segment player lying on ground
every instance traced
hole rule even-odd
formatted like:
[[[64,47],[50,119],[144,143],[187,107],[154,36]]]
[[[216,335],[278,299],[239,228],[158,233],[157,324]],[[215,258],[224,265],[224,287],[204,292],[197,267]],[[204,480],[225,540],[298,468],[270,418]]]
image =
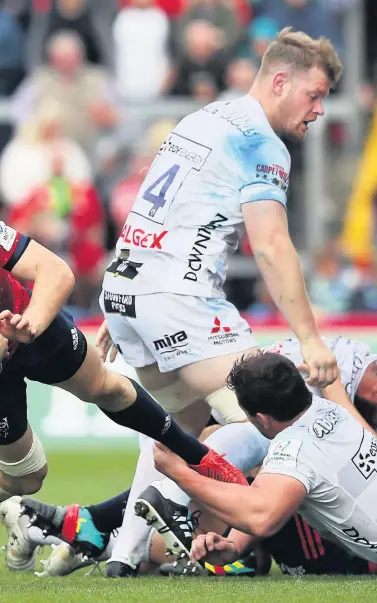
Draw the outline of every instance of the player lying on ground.
[[[233,393],[226,386],[226,379],[235,360],[246,352],[258,354],[258,342],[235,306],[226,300],[224,289],[229,255],[236,249],[245,228],[260,272],[277,306],[298,338],[308,370],[308,383],[323,387],[335,381],[337,370],[334,356],[321,339],[307,295],[299,258],[290,238],[286,209],[291,159],[281,137],[303,141],[310,125],[324,114],[323,100],[338,82],[342,69],[341,63],[330,41],[324,38],[315,40],[303,33],[284,28],[268,48],[250,91],[240,98],[227,102],[214,102],[183,118],[163,142],[142,183],[118,240],[114,258],[106,270],[100,302],[113,341],[128,364],[136,369],[141,382],[187,431],[198,435],[206,424],[210,407],[218,411],[229,423],[246,419]],[[144,524],[134,516],[132,503],[147,485],[160,478],[154,469],[151,448],[142,448],[122,529],[106,570],[108,575],[126,577],[133,574],[139,564],[147,535]]]
[[[69,315],[61,310],[73,287],[74,277],[68,265],[60,258],[28,237],[16,231],[2,222],[0,228],[0,355],[1,363],[0,384],[2,393],[0,431],[0,501],[16,494],[34,493],[39,490],[47,472],[47,465],[43,447],[27,420],[26,378],[47,384],[54,384],[74,394],[84,401],[96,404],[109,418],[118,424],[132,428],[167,443],[200,471],[209,472],[220,479],[244,479],[242,474],[192,436],[185,433],[142,387],[132,380],[109,371],[103,364],[97,349],[88,343]],[[34,283],[32,293],[25,289],[14,277]]]
[[[155,444],[155,465],[185,490],[190,497],[218,518],[234,528],[227,539],[219,535],[198,538],[193,544],[190,555],[192,563],[204,559],[217,565],[227,563],[240,557],[242,551],[256,539],[270,537],[282,528],[296,511],[324,536],[340,544],[354,554],[374,563],[377,559],[377,521],[375,513],[375,498],[377,494],[377,473],[374,467],[377,439],[371,432],[364,429],[348,412],[337,405],[312,395],[295,366],[286,358],[278,354],[267,353],[247,358],[235,365],[229,377],[229,385],[234,388],[240,404],[256,427],[272,441],[261,470],[250,488],[216,483],[196,475],[179,459],[163,446]],[[159,529],[163,524],[156,501],[162,498],[153,487],[143,492],[136,504],[136,512]],[[169,537],[167,530],[164,537],[168,543]]]
[[[369,425],[355,409],[352,404],[356,399],[357,406],[362,405],[363,413],[373,418],[369,410],[369,403],[361,398],[369,400],[373,409],[377,408],[371,404],[377,400],[377,355],[371,354],[368,346],[361,342],[343,337],[337,337],[332,339],[325,339],[326,343],[334,354],[340,369],[341,381],[337,381],[323,392],[325,396],[330,397],[349,409],[364,426],[369,429]],[[265,439],[253,450],[255,443],[253,439],[254,433],[250,434],[250,424],[229,426],[221,430],[209,444],[213,448],[218,452],[227,454],[226,458],[244,472],[248,472],[255,464],[261,463],[266,452],[269,442]],[[120,532],[117,539],[116,548],[120,551],[124,550],[124,537],[128,535],[128,548],[133,535],[139,534],[138,555],[138,564],[141,559],[151,527],[136,518],[132,527],[135,532]],[[293,360],[295,364],[301,365],[303,361],[299,340],[295,339],[289,339],[272,344],[271,348]],[[170,480],[166,480],[157,486],[165,498],[175,500],[181,504],[187,505],[189,498],[181,493],[177,495],[176,485]],[[142,437],[141,442],[141,449],[148,452],[152,457],[152,442]],[[133,515],[133,499],[131,494],[130,503],[127,508],[126,514]],[[309,386],[314,395],[322,395],[321,390]],[[144,468],[142,455],[138,462]],[[256,457],[257,451],[262,452],[262,456]],[[138,481],[139,492],[138,496],[142,490]],[[169,524],[169,519],[164,517],[165,521]]]
[[[74,506],[60,509],[54,518],[56,525],[52,526],[47,522],[48,533],[63,534],[70,543],[89,553],[100,554],[103,550],[111,532],[119,527],[129,492],[125,491],[113,499],[88,508]],[[313,532],[308,529],[302,519],[297,518],[288,523],[279,536],[269,539],[269,551],[281,567],[294,568],[302,567],[305,572],[341,572],[343,554],[338,557],[331,553],[339,548],[326,542],[321,547],[315,544],[318,536],[313,540]],[[342,337],[337,337],[327,342],[335,354],[339,364],[341,377],[352,401],[356,398],[360,402],[364,398],[360,407],[376,426],[375,417],[377,413],[377,358],[364,343]],[[253,429],[248,429],[251,425],[240,424],[223,427],[205,441],[215,449],[220,450],[226,440],[228,457],[238,466],[247,471],[262,459],[267,449],[268,442]],[[25,527],[29,520],[26,516],[19,519],[20,504],[13,501],[3,504],[0,508],[3,515],[3,521],[10,534],[20,534],[17,542],[11,537],[8,543],[8,565],[12,568],[13,558],[18,558],[20,567],[22,557],[24,567],[33,566],[33,552],[37,544],[45,541],[39,530],[33,527],[29,531]],[[166,508],[161,497],[160,502],[163,506],[159,513],[174,533],[174,539],[182,544],[182,549],[190,551],[192,535],[186,536],[182,528],[187,522],[187,513],[182,506],[188,503],[189,498],[175,486],[169,493],[173,499]],[[297,340],[288,339],[271,346],[300,363],[301,359]],[[63,547],[63,556],[67,555],[69,560],[68,566],[63,558],[64,570],[81,565],[80,557],[76,557]],[[288,544],[297,538],[298,533],[302,547],[293,547],[291,556],[283,545],[284,538]],[[351,561],[343,566],[345,573],[360,566],[364,572],[367,564]],[[56,508],[48,505],[39,508],[42,518],[55,513]],[[168,571],[185,571],[185,562]],[[178,521],[171,523],[170,516],[182,516],[181,526]],[[235,566],[230,569],[232,573],[241,568]],[[51,559],[59,559],[60,550]],[[285,553],[279,558],[279,549]],[[32,539],[35,545],[29,545]],[[301,551],[302,559],[297,551]]]
[[[148,540],[141,567],[141,574],[155,573],[158,568],[161,575],[188,575],[245,576],[252,577],[268,573],[272,558],[283,573],[290,575],[319,574],[366,574],[375,573],[377,567],[372,563],[352,555],[334,543],[321,537],[318,531],[312,528],[296,513],[275,535],[253,545],[251,550],[243,552],[240,558],[224,567],[206,563],[204,567],[188,563],[187,558],[167,560],[165,543],[162,536],[154,530]],[[27,527],[30,519],[28,515],[20,515],[23,504],[21,497],[13,497],[0,506],[0,519],[7,528],[10,536],[8,544],[13,550],[12,561],[16,556],[24,571],[34,569],[38,545],[51,544],[55,546],[49,558],[43,562],[43,573],[52,576],[66,575],[76,570],[108,559],[114,544],[117,529],[121,524],[130,489],[111,499],[92,506],[79,508],[80,527],[71,546],[50,534],[61,533],[64,518],[71,514],[76,516],[76,509],[59,507],[42,503],[43,507],[36,505],[46,518],[48,514],[54,519],[44,522],[48,535],[42,533],[41,529],[35,526]],[[208,516],[201,516],[193,510],[188,516],[186,508],[181,507],[182,521],[178,527],[178,535],[182,540],[182,526],[189,530],[185,545],[190,549],[190,539],[214,529],[222,531],[226,528]],[[28,512],[32,514],[31,499],[26,499]],[[174,514],[180,509],[174,502]],[[88,555],[79,551],[87,551]]]

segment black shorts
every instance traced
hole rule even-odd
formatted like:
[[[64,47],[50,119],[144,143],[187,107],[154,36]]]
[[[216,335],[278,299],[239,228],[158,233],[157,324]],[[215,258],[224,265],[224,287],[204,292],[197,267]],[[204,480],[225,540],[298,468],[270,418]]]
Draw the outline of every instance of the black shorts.
[[[58,384],[72,377],[78,370],[84,362],[87,351],[87,342],[85,336],[75,325],[71,315],[61,310],[46,331],[32,343],[28,345],[19,345],[14,354],[4,366],[0,376],[0,445],[6,445],[14,442],[24,435],[27,427],[27,413],[26,378],[35,381],[45,384]]]

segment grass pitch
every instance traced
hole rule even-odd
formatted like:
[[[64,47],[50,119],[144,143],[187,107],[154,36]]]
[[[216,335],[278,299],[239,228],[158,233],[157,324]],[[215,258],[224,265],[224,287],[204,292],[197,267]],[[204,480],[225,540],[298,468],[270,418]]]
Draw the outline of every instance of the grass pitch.
[[[288,578],[274,572],[271,577],[258,579],[240,578],[199,578],[193,579],[148,577],[129,580],[107,580],[98,572],[88,577],[84,576],[86,569],[62,578],[38,578],[31,574],[13,573],[8,571],[0,560],[0,603],[111,603],[122,601],[133,603],[151,603],[158,602],[177,603],[194,602],[215,603],[247,603],[251,602],[272,603],[377,603],[377,583],[374,577],[337,578],[323,577]],[[49,454],[49,475],[39,496],[42,500],[59,504],[77,503],[82,504],[91,504],[116,494],[130,485],[137,453],[96,449],[93,453],[87,451],[67,452],[54,452]],[[5,531],[0,532],[1,543],[5,543]],[[48,557],[47,547],[42,556]]]

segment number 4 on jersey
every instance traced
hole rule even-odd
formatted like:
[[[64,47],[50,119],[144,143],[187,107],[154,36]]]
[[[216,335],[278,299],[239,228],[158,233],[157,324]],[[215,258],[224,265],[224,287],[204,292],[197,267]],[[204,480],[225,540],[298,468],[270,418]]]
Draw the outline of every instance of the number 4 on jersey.
[[[170,169],[165,172],[144,191],[143,198],[152,203],[152,207],[149,212],[149,216],[154,217],[158,209],[163,207],[166,202],[166,194],[173,182],[180,168],[181,167],[175,163]]]

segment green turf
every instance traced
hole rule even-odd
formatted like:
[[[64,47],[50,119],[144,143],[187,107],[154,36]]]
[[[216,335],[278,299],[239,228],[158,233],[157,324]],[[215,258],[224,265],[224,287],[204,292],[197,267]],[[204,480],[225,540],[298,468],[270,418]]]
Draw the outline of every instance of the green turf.
[[[247,603],[251,602],[272,603],[377,603],[377,583],[373,577],[340,579],[328,578],[286,578],[276,573],[271,578],[256,579],[240,578],[174,579],[153,577],[128,580],[105,580],[99,572],[87,578],[84,570],[63,578],[37,578],[33,574],[11,573],[0,562],[0,603],[93,603],[126,601],[132,603],[149,603],[160,602],[175,603],[194,602],[213,603]],[[137,454],[98,450],[91,452],[49,453],[49,475],[39,496],[42,500],[63,504],[75,502],[89,504],[118,493],[130,483]],[[3,529],[0,535],[5,543],[5,535]],[[49,553],[45,549],[44,558]]]

